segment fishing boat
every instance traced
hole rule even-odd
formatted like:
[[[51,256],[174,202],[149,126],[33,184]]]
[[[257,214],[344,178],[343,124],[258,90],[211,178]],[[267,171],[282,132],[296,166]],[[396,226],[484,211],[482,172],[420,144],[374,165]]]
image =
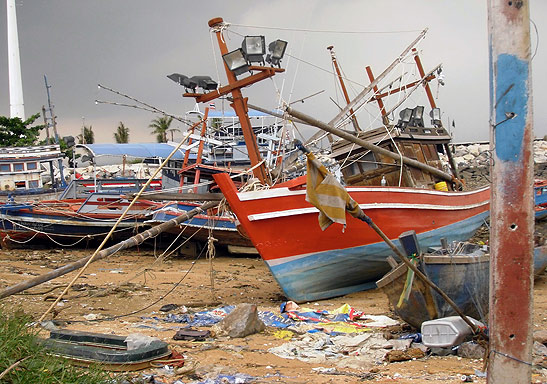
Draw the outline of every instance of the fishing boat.
[[[218,241],[217,245],[226,248],[229,252],[240,253],[257,253],[249,238],[243,235],[237,227],[237,221],[234,216],[227,212],[223,213],[215,209],[214,211],[196,215],[190,220],[179,226],[170,229],[165,232],[175,236],[179,236],[190,239],[195,242],[206,243],[211,236]],[[161,224],[173,219],[201,205],[190,201],[182,201],[180,202],[172,202],[155,211],[151,219],[146,221],[146,224],[153,226]]]
[[[541,220],[547,217],[547,180],[538,179],[534,181],[534,200],[535,220]]]
[[[479,245],[466,243],[459,243],[451,251],[441,250],[434,253],[426,253],[419,257],[418,268],[454,302],[462,313],[475,319],[484,319],[488,311],[489,297],[489,255]],[[401,319],[419,330],[423,322],[439,318],[458,315],[453,308],[436,292],[419,279],[407,277],[408,269],[405,264],[400,264],[377,282],[377,286],[383,290],[395,312]]]
[[[489,215],[489,187],[465,191],[449,149],[450,135],[442,126],[440,109],[436,105],[428,83],[441,74],[440,64],[427,74],[423,69],[414,45],[425,35],[425,30],[377,79],[367,70],[371,82],[327,124],[286,107],[285,112],[296,121],[320,128],[343,138],[332,143],[332,157],[341,170],[349,194],[389,239],[395,239],[403,232],[414,229],[423,248],[438,244],[442,237],[452,241],[464,241],[471,237]],[[240,89],[284,71],[279,64],[287,43],[279,40],[269,45],[271,67],[249,65],[251,61],[263,61],[255,57],[259,52],[252,43],[262,40],[252,36],[245,37],[242,50],[230,52],[222,35],[228,26],[221,17],[209,20],[209,26],[215,31],[221,54],[224,58],[228,85],[212,90],[203,85],[204,93],[187,93],[183,95],[204,103],[231,93],[234,107],[241,124],[254,175],[265,185],[264,189],[240,193],[228,174],[212,175],[238,220],[242,229],[249,237],[288,298],[297,302],[324,299],[376,287],[375,282],[391,269],[385,258],[392,253],[391,248],[364,222],[349,218],[344,229],[334,224],[323,232],[318,223],[318,210],[306,200],[306,177],[298,177],[279,184],[273,183],[257,149],[256,139],[246,112],[251,106],[242,96]],[[398,86],[395,80],[380,89],[379,82],[409,54],[416,62],[420,80]],[[383,125],[375,130],[362,130],[357,125],[354,111],[368,103],[378,104]],[[431,126],[425,122],[425,106],[400,109],[398,121],[392,121],[393,112],[417,89],[426,89],[430,105]],[[402,97],[389,111],[384,98],[397,93]],[[447,172],[438,152],[447,156],[451,174]],[[354,125],[354,132],[337,128],[345,123]],[[253,56],[234,59],[252,48]],[[240,79],[236,78],[249,71],[253,74]],[[247,66],[237,66],[246,60]]]
[[[48,200],[30,203],[22,203],[8,202],[0,204],[0,239],[3,245],[25,243],[35,239],[40,240],[48,239],[62,246],[74,245],[84,240],[104,238],[130,204],[127,199],[115,194],[93,193],[86,198],[80,199]],[[131,207],[113,235],[129,234],[146,226],[143,221],[151,217],[152,211],[159,208],[164,204],[145,200],[139,200]]]
[[[297,302],[302,302],[329,298],[376,287],[376,281],[391,269],[385,258],[393,252],[367,224],[349,217],[344,232],[340,227],[332,226],[322,232],[317,221],[319,211],[306,201],[305,179],[295,180],[268,190],[249,192],[238,192],[230,178],[224,174],[217,174],[215,179],[240,223],[288,298]],[[452,192],[402,187],[379,187],[346,187],[349,194],[390,239],[395,239],[404,232],[415,228],[420,243],[424,251],[429,247],[438,245],[441,237],[450,241],[463,241],[469,239],[489,215],[489,191],[487,187],[474,191]]]

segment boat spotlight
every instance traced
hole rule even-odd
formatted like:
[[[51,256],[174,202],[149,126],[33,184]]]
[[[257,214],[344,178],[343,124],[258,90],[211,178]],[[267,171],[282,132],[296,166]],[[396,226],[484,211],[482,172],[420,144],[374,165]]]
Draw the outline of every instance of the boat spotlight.
[[[409,123],[411,119],[413,110],[409,108],[405,108],[399,112],[399,116],[400,118],[397,125],[401,128],[404,129]]]
[[[441,126],[441,113],[439,108],[434,108],[430,111],[431,123],[436,126]]]
[[[218,85],[210,76],[192,76],[189,80],[196,83],[198,87],[203,89],[204,91],[215,90],[217,89]]]
[[[266,61],[272,65],[272,66],[276,65],[280,68],[280,62],[283,57],[288,43],[285,41],[279,39],[269,44],[268,49],[270,53],[266,57]]]
[[[183,75],[176,73],[174,73],[170,75],[167,75],[167,77],[180,85],[184,86],[187,92],[190,91],[195,92],[196,87],[198,86],[198,82],[192,78],[188,78],[188,76]]]
[[[248,63],[256,62],[260,62],[264,65],[265,45],[265,36],[245,36],[245,37],[242,43],[242,50],[246,59],[247,59]]]
[[[232,71],[235,76],[237,76],[250,70],[247,61],[245,57],[242,49],[237,49],[230,52],[224,55],[223,54],[223,59],[229,70]]]
[[[177,83],[180,85],[183,85],[183,81],[185,78],[189,78],[187,76],[176,73],[174,73],[170,75],[167,75],[168,78]]]
[[[416,106],[412,111],[411,122],[411,126],[418,127],[424,127],[423,118],[424,107],[422,106]]]

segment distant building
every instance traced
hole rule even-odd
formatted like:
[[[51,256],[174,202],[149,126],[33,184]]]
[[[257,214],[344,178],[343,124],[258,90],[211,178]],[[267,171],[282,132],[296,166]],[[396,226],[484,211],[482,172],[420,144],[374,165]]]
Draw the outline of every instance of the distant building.
[[[47,146],[23,147],[14,147],[0,148],[0,190],[5,191],[28,190],[38,190],[43,188],[41,174],[44,172],[43,163],[49,163],[49,169],[51,173],[51,178],[53,181],[53,162],[57,162],[63,156],[58,145],[45,145]]]

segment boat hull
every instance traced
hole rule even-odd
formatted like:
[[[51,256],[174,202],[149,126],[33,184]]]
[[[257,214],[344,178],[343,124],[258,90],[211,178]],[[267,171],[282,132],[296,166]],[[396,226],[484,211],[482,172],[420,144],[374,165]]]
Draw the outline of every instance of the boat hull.
[[[218,241],[216,245],[229,246],[253,247],[251,241],[239,232],[233,217],[222,216],[214,215],[202,214],[194,216],[191,220],[185,222],[180,225],[167,230],[166,233],[187,238],[197,241],[204,242],[208,241],[210,230],[213,237]],[[200,206],[198,204],[187,202],[170,203],[161,209],[154,212],[152,219],[146,222],[152,226],[161,224],[173,219],[180,215],[193,209]]]
[[[391,250],[367,224],[348,216],[345,231],[338,225],[333,225],[322,232],[318,224],[318,210],[305,200],[305,189],[274,188],[264,191],[239,193],[227,175],[220,174],[214,176],[231,208],[288,298],[298,302],[329,298],[376,287],[375,282],[390,269],[385,258],[392,254]],[[471,237],[489,215],[489,192],[487,188],[478,191],[457,193],[406,188],[380,187],[348,187],[348,192],[367,214],[390,239],[396,239],[401,233],[411,229],[415,230],[423,250],[440,244],[440,238],[445,238],[449,241],[464,241]]]
[[[466,315],[479,320],[484,320],[488,312],[489,298],[489,256],[485,254],[477,254],[475,255],[425,255],[422,260],[420,268],[428,278],[444,292],[456,304],[460,311]],[[401,264],[381,279],[377,284],[386,294],[396,314],[406,322],[419,329],[423,322],[439,318],[458,315],[452,307],[436,292],[415,276],[408,300],[401,301],[400,298],[404,288],[408,269],[405,264]]]

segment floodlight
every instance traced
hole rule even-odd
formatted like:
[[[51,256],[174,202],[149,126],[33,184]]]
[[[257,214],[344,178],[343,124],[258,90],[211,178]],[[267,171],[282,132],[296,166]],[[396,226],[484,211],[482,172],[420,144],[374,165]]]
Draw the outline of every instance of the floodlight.
[[[418,106],[416,107],[415,107],[412,113],[412,118],[415,119],[422,119],[423,117],[424,107],[422,106]]]
[[[260,62],[264,65],[265,44],[265,40],[264,36],[246,36],[242,43],[242,50],[246,58],[249,63],[256,62]]]
[[[413,110],[409,108],[405,108],[399,113],[401,121],[404,123],[409,123],[412,116],[412,114]]]
[[[280,68],[280,62],[283,57],[288,43],[285,41],[279,39],[270,43],[268,47],[269,53],[266,58],[266,61],[272,65],[276,65]]]
[[[189,77],[176,73],[174,73],[170,75],[167,75],[168,78],[177,83],[180,85],[183,85],[183,80]]]
[[[433,125],[438,126],[442,125],[441,124],[441,112],[439,108],[433,108],[430,112],[429,114],[432,119],[431,121]]]
[[[207,90],[216,90],[218,86],[218,84],[209,76],[192,76],[189,80],[196,83],[198,87],[202,88],[204,91]]]
[[[249,68],[242,49],[237,49],[230,52],[224,55],[223,54],[223,59],[229,70],[232,71],[235,76],[237,76],[250,70]]]

